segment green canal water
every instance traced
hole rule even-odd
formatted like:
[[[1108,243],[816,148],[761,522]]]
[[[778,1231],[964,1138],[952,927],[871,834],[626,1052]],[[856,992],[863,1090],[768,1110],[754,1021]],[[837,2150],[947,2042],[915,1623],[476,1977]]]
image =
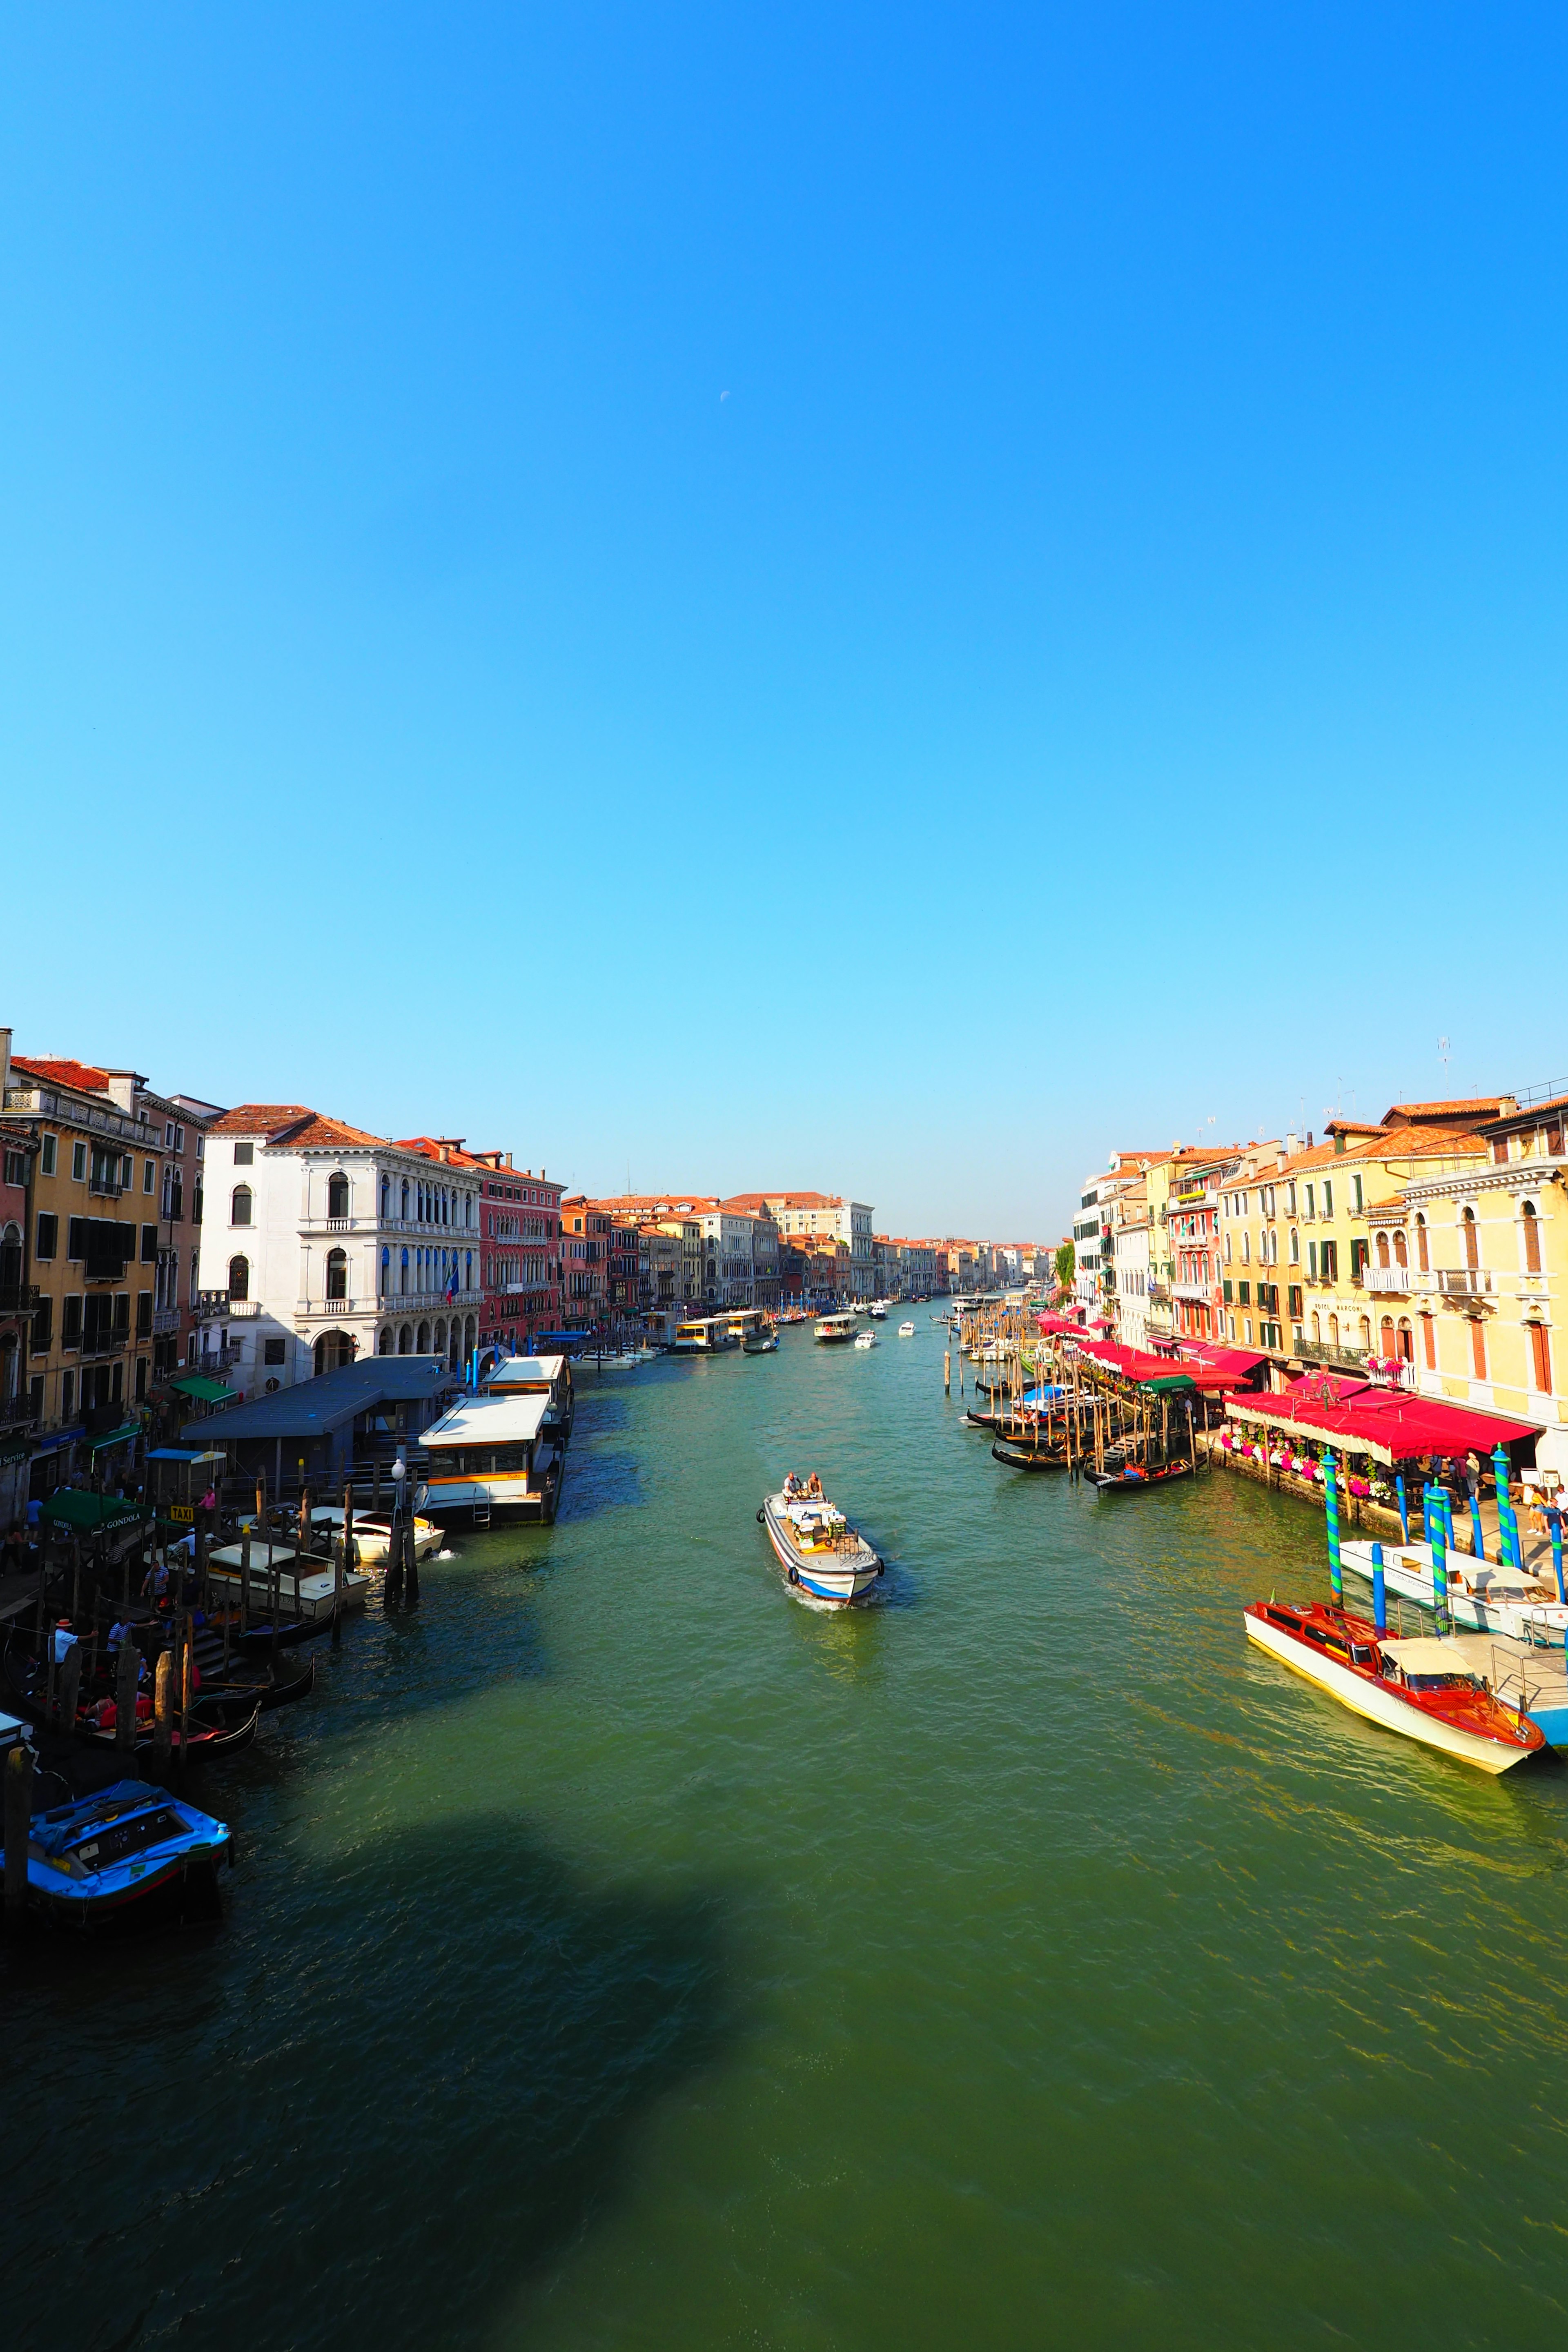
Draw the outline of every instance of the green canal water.
[[[1492,1783],[1363,1726],[1247,1647],[1239,1609],[1258,1592],[1318,1588],[1318,1525],[1300,1509],[1226,1475],[1130,1502],[1002,1471],[941,1391],[942,1334],[919,1309],[917,1339],[856,1355],[789,1333],[775,1358],[660,1364],[584,1390],[562,1520],[552,1530],[486,1534],[427,1570],[417,1618],[355,1622],[307,1703],[268,1717],[261,1742],[205,1790],[240,1840],[222,1929],[100,1949],[36,1939],[3,1965],[3,2336],[19,2346],[647,2347],[647,2352],[1070,2347],[1560,2346],[1568,2296],[1567,1770],[1550,1762]],[[812,1612],[787,1596],[753,1512],[787,1466],[818,1469],[889,1560],[879,1604],[851,1616]]]

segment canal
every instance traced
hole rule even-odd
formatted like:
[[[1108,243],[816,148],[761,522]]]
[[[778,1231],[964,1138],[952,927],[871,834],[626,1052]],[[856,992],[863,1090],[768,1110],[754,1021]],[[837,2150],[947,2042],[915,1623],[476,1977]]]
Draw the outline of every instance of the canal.
[[[552,1531],[489,1532],[426,1570],[417,1618],[355,1622],[308,1702],[268,1717],[259,1744],[202,1793],[238,1832],[224,1927],[105,1950],[37,1938],[3,1959],[4,2314],[18,2347],[528,2347],[534,2352],[1179,2347],[1547,2346],[1563,2327],[1568,1771],[1550,1761],[1492,1782],[1364,1727],[1247,1647],[1239,1611],[1256,1594],[1321,1590],[1321,1526],[1300,1508],[1225,1475],[1129,1501],[1001,1470],[941,1391],[942,1333],[919,1308],[917,1338],[858,1355],[788,1332],[776,1357],[661,1363],[584,1387],[562,1520]],[[785,1468],[817,1469],[889,1561],[878,1605],[851,1615],[813,1613],[786,1594],[753,1513]]]

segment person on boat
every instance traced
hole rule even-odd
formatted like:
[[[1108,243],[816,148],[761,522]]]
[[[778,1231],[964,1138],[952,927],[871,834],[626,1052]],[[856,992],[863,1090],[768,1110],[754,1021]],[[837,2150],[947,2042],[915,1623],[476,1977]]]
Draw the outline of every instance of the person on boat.
[[[113,1696],[105,1696],[88,1710],[88,1719],[100,1731],[114,1729],[118,1720],[118,1708]]]
[[[814,1472],[811,1475],[805,1490],[808,1499],[823,1499],[824,1492],[819,1475]]]
[[[161,1609],[166,1604],[169,1573],[165,1559],[155,1551],[141,1589],[141,1598],[150,1600],[154,1607]]]
[[[71,1627],[71,1620],[68,1617],[58,1620],[52,1637],[54,1664],[58,1667],[62,1664],[69,1648],[77,1644],[77,1637]]]

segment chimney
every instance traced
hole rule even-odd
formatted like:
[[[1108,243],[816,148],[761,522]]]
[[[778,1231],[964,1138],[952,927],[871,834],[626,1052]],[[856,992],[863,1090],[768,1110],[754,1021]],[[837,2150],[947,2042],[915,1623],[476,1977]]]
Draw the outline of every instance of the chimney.
[[[1308,1150],[1315,1149],[1313,1131],[1308,1130],[1306,1139],[1306,1146]]]
[[[510,1150],[505,1153],[505,1163],[509,1171],[512,1169],[512,1154]]]
[[[11,1053],[13,1032],[11,1026],[0,1026],[0,1102],[3,1102],[4,1090],[8,1089],[11,1083]]]
[[[133,1113],[135,1090],[138,1083],[138,1076],[133,1070],[110,1070],[107,1075],[109,1095],[117,1107],[128,1115]]]
[[[1287,1149],[1278,1149],[1275,1157],[1277,1172],[1282,1171],[1286,1165],[1289,1153]]]

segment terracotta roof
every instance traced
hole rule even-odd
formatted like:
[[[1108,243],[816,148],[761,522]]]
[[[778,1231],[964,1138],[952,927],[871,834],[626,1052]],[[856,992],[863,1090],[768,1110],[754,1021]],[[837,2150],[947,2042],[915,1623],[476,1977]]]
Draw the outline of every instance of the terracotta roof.
[[[270,1148],[287,1143],[291,1148],[321,1148],[333,1145],[385,1146],[387,1139],[317,1113],[304,1105],[247,1105],[237,1107],[214,1122],[207,1132],[260,1136]]]
[[[1479,1121],[1494,1119],[1510,1115],[1516,1106],[1514,1097],[1494,1096],[1489,1097],[1403,1103],[1391,1106],[1383,1121],[1384,1127],[1436,1120],[1472,1118]]]
[[[82,1092],[104,1092],[108,1089],[109,1073],[105,1069],[69,1059],[29,1057],[12,1054],[12,1067],[45,1083],[69,1087]]]
[[[751,1207],[771,1206],[773,1202],[785,1207],[799,1208],[827,1207],[837,1208],[845,1205],[844,1196],[829,1196],[815,1191],[788,1192],[781,1189],[732,1196],[734,1204]]]
[[[466,1170],[489,1170],[489,1163],[477,1159],[455,1144],[426,1136],[396,1139],[395,1148],[414,1153],[441,1164]]]

